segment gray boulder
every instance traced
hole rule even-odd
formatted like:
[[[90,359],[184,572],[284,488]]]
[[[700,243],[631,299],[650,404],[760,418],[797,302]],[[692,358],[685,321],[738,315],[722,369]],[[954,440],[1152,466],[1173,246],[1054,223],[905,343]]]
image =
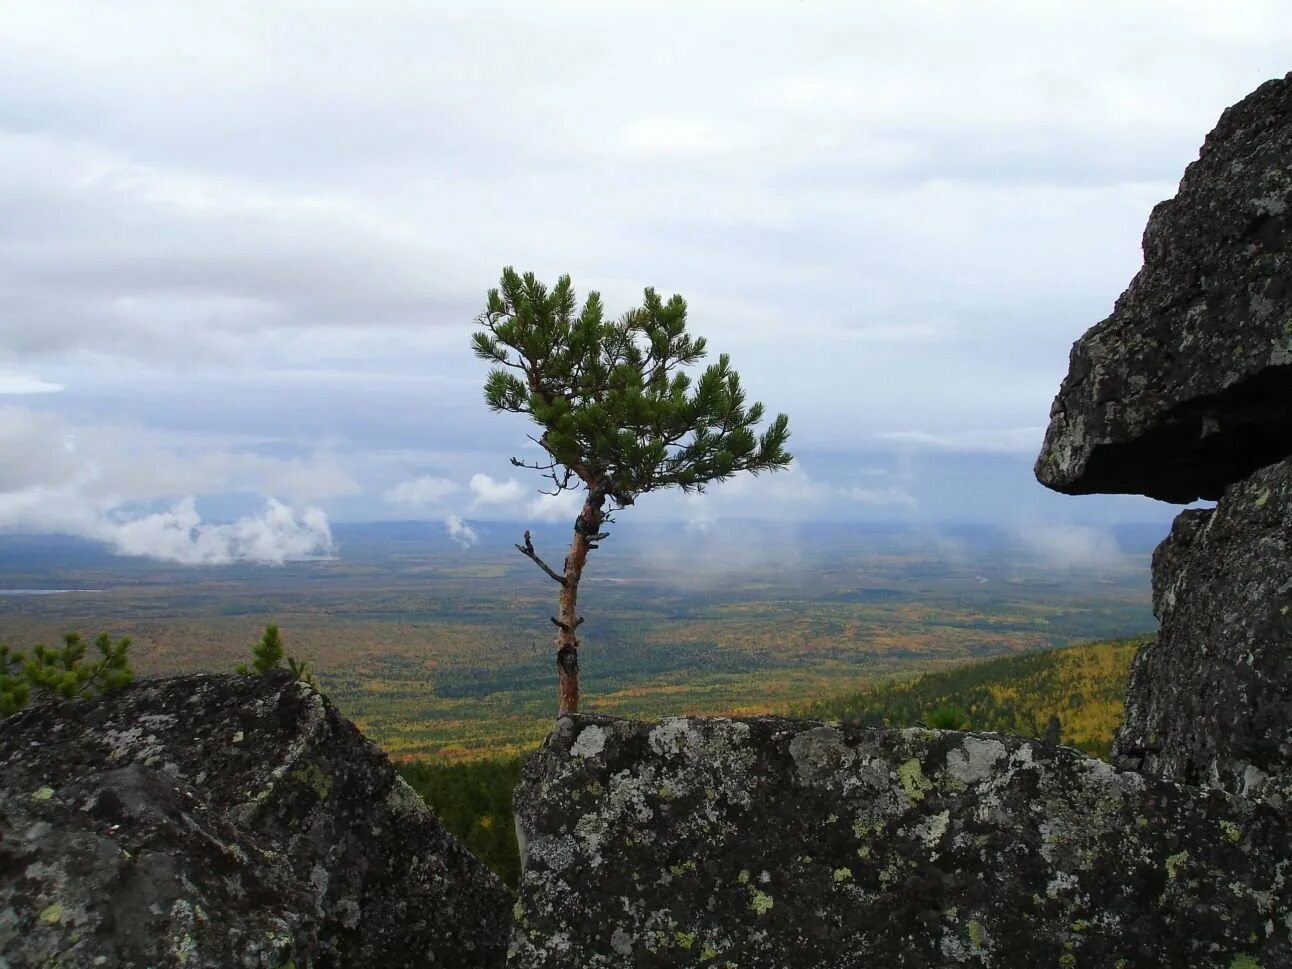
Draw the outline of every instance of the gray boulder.
[[[1224,487],[1292,453],[1292,238],[1288,210],[1292,203],[1292,74],[1266,83],[1224,113],[1180,183],[1178,195],[1154,208],[1143,237],[1144,264],[1109,316],[1086,333],[1072,348],[1069,372],[1055,400],[1035,475],[1048,487],[1067,493],[1138,493],[1173,502],[1218,498]]]
[[[503,884],[449,836],[376,748],[318,692],[285,676],[199,676],[143,682],[96,700],[43,705],[0,722],[0,967],[289,967],[482,967],[502,965],[511,901]]]
[[[1266,804],[1120,771],[1071,749],[1003,736],[922,730],[885,731],[782,719],[671,719],[655,724],[582,716],[562,719],[542,750],[529,759],[515,800],[524,867],[508,965],[514,969],[617,967],[738,967],[742,969],[860,969],[864,967],[1269,967],[1292,964],[1292,821]]]
[[[1292,807],[1292,460],[1265,468],[1227,490],[1215,509],[1184,511],[1153,558],[1154,608],[1162,626],[1156,643],[1141,649],[1133,664],[1123,723],[1113,747],[1115,763],[1194,785],[1210,786]]]

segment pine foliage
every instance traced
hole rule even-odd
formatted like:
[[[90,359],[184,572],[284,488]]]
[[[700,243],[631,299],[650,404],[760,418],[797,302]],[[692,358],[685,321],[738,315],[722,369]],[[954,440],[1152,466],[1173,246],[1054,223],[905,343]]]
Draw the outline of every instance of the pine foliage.
[[[687,305],[679,294],[665,301],[652,289],[645,289],[643,304],[609,321],[596,291],[589,294],[580,309],[569,276],[562,276],[550,291],[529,272],[522,276],[509,267],[503,271],[499,288],[488,291],[486,310],[476,321],[483,328],[472,337],[475,355],[495,365],[488,375],[483,394],[491,410],[529,415],[543,431],[535,441],[549,455],[550,463],[529,463],[513,458],[512,464],[546,472],[558,490],[596,481],[608,482],[607,493],[620,509],[632,504],[638,495],[669,487],[698,492],[741,471],[772,471],[788,467],[788,417],[780,413],[758,434],[755,429],[765,416],[762,403],[748,404],[740,379],[724,353],[695,380],[682,370],[707,356],[706,339],[687,334]]]
[[[114,642],[106,632],[101,634],[94,640],[96,655],[89,656],[89,644],[77,633],[64,634],[62,647],[49,647],[43,644],[34,645],[30,656],[0,644],[0,715],[8,715],[23,709],[28,703],[60,698],[88,698],[133,682],[134,673],[129,664],[128,654],[132,641],[127,637]]]

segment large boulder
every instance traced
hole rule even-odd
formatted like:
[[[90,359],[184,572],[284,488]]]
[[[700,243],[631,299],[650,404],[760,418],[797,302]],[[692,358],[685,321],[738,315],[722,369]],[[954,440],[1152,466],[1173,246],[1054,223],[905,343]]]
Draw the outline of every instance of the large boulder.
[[[380,752],[319,693],[287,676],[199,676],[144,682],[95,700],[44,705],[0,722],[0,967],[276,967],[489,967],[503,964],[511,901],[503,884],[448,835]]]
[[[1069,372],[1056,398],[1035,474],[1042,483],[1064,493],[1138,493],[1173,502],[1218,498],[1225,486],[1292,453],[1292,234],[1288,223],[1292,200],[1292,75],[1268,82],[1225,112],[1181,180],[1178,195],[1154,208],[1143,237],[1144,264],[1108,318],[1094,326],[1072,348]]]
[[[1215,509],[1183,512],[1153,558],[1154,608],[1162,626],[1156,643],[1141,649],[1133,664],[1123,720],[1113,750],[1116,763],[1191,784],[1211,786],[1292,807],[1292,461],[1283,461],[1229,487]]]
[[[514,969],[688,967],[847,969],[866,967],[1267,967],[1292,964],[1292,823],[1286,814],[1254,801],[1121,771],[1071,749],[1002,736],[921,730],[886,731],[783,719],[670,719],[657,724],[581,716],[562,719],[542,750],[528,759],[515,801],[524,867],[508,965]]]

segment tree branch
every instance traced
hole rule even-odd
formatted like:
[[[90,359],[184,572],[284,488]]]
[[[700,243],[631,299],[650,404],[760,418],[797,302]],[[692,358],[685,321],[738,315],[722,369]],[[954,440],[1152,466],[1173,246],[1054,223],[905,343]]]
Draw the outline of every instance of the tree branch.
[[[533,547],[530,530],[526,530],[524,534],[524,545],[517,544],[515,548],[533,561],[551,578],[563,586],[567,585],[566,579],[557,573],[538,556]]]
[[[564,632],[572,632],[568,625],[555,617],[549,617],[550,621]],[[576,630],[584,621],[584,617],[580,616],[575,620],[574,627]]]

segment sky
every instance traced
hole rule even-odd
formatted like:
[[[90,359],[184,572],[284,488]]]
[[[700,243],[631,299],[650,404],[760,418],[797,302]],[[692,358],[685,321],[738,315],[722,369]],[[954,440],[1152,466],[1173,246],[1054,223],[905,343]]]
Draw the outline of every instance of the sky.
[[[1072,341],[1107,313],[1140,264],[1139,238],[1152,205],[1170,195],[1223,108],[1292,66],[1292,5],[1269,2],[776,2],[695,3],[131,2],[41,0],[0,11],[0,528],[87,536],[119,551],[190,562],[279,561],[328,551],[334,522],[426,519],[469,546],[475,522],[572,520],[576,496],[541,497],[537,476],[510,467],[509,456],[529,456],[524,418],[488,412],[480,392],[487,367],[468,351],[473,322],[504,265],[599,291],[614,316],[640,300],[643,286],[687,297],[691,330],[731,357],[752,397],[790,415],[792,471],[719,485],[701,497],[656,493],[628,512],[641,522],[679,520],[707,530],[737,519],[988,522],[1023,531],[1171,520],[1178,508],[1132,495],[1067,498],[1045,492],[1030,473]]]

